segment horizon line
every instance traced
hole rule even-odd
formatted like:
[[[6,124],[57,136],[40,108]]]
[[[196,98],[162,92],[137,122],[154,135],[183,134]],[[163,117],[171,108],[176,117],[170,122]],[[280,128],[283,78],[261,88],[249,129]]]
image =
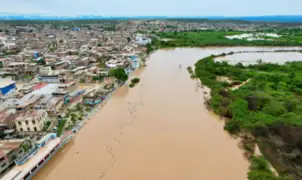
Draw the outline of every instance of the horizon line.
[[[19,13],[14,13],[0,12],[0,16],[39,16],[58,17],[76,17],[87,16],[106,17],[227,17],[267,17],[286,16],[301,16],[302,18],[302,14],[290,15],[277,14],[271,15],[235,15],[231,16],[227,15],[198,15],[194,16],[190,15],[191,16],[181,15],[180,16],[174,15],[129,15],[106,15],[88,14],[69,15],[60,15],[42,14],[29,14],[23,13],[17,14]]]

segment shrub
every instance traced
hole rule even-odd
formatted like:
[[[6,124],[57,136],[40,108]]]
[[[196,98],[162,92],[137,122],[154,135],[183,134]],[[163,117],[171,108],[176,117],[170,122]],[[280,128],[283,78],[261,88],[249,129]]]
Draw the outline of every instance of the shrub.
[[[248,174],[248,179],[251,180],[278,180],[280,179],[276,177],[272,174],[267,172],[252,170],[254,171],[250,171]]]
[[[43,131],[47,131],[47,130],[51,124],[51,123],[52,122],[48,121],[44,124]]]
[[[190,78],[194,79],[198,77],[194,74],[191,74]]]
[[[240,125],[239,121],[233,120],[228,121],[225,125],[224,128],[224,129],[231,133],[231,134],[235,134],[239,132],[240,130]]]
[[[188,72],[191,74],[193,73],[192,67],[188,66],[190,67],[187,67]]]
[[[140,82],[140,78],[133,78],[131,81],[131,83],[135,84]]]
[[[128,86],[131,88],[135,86],[135,85],[136,84],[132,83]]]
[[[252,156],[250,168],[251,170],[255,170],[262,171],[271,172],[270,168],[269,167],[268,163],[264,157],[262,156],[254,156],[253,158]]]
[[[126,73],[124,69],[120,68],[115,68],[117,69],[110,69],[109,74],[110,77],[115,77],[117,80],[122,81],[122,82],[127,80],[128,79],[128,75]]]

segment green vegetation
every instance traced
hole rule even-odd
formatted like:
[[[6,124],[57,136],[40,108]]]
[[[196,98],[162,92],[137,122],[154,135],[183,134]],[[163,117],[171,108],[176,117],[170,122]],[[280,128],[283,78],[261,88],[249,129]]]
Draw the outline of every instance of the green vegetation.
[[[100,61],[97,65],[97,67],[102,68],[106,68],[106,64],[102,61]]]
[[[289,174],[293,174],[301,179],[302,175],[298,167],[302,165],[300,160],[301,153],[288,154],[302,148],[299,143],[302,141],[302,81],[302,62],[290,62],[283,65],[261,63],[256,65],[250,65],[246,67],[239,63],[233,67],[226,62],[214,62],[215,56],[210,56],[198,61],[195,65],[195,74],[201,81],[205,85],[211,88],[211,98],[207,103],[209,107],[216,113],[223,117],[227,118],[225,129],[233,134],[252,134],[267,158],[272,161],[279,173]],[[272,179],[270,178],[265,178],[268,174],[258,173],[249,174],[250,179]],[[230,82],[218,80],[218,77],[226,77],[232,81]],[[244,148],[252,150],[252,145],[250,144]],[[239,88],[233,88],[238,85],[243,85]],[[275,145],[281,141],[282,145]],[[276,161],[277,156],[281,158]],[[278,137],[278,142],[275,138]]]
[[[193,70],[192,71],[192,67],[188,66],[190,67],[187,67],[188,73],[189,71],[190,76],[192,79],[196,78],[196,76]]]
[[[16,50],[4,51],[4,56],[13,55],[15,55],[21,52],[21,50],[17,49],[19,50]]]
[[[193,68],[189,66],[188,68],[187,66],[187,69],[190,74],[194,73],[192,69]]]
[[[128,75],[126,73],[124,69],[120,68],[115,68],[117,69],[110,69],[109,74],[110,77],[115,77],[118,81],[123,82],[124,82],[128,79]]]
[[[62,132],[65,126],[65,130],[70,130],[74,128],[77,124],[78,122],[83,120],[85,114],[91,111],[92,109],[93,108],[87,107],[86,108],[81,104],[79,103],[71,109],[68,109],[66,112],[64,119],[65,122],[63,123],[66,124],[62,127],[63,129],[61,130]],[[58,131],[61,124],[61,123],[59,123],[58,127]]]
[[[58,125],[57,128],[57,136],[59,136],[63,133],[66,122],[66,121],[67,120],[64,119],[60,120]]]
[[[267,162],[264,157],[260,156],[261,157],[252,157],[251,162],[250,169],[250,173],[249,171],[248,176],[249,180],[281,180],[280,178],[276,177],[270,169],[270,168]]]
[[[136,84],[140,82],[140,78],[133,78],[131,81],[130,85],[128,86],[131,88],[135,86]]]
[[[140,82],[140,78],[134,78],[131,80],[132,81],[130,82],[135,84]]]
[[[21,147],[24,152],[28,152],[32,147],[32,146],[31,142],[27,141],[25,141],[21,146]]]
[[[38,65],[46,65],[45,59],[43,58],[42,58],[38,61],[36,61]]]
[[[51,123],[52,122],[48,121],[44,124],[43,131],[47,131],[49,127],[51,124]]]
[[[101,81],[106,77],[100,74],[93,77],[94,82],[95,81]]]
[[[232,120],[227,124],[226,129],[232,132],[236,132],[236,127],[252,130],[256,127],[266,125],[270,125],[277,121],[281,121],[285,123],[298,126],[302,126],[302,122],[296,119],[281,118],[281,116],[292,117],[292,113],[295,113],[295,116],[302,118],[302,114],[300,111],[302,107],[302,103],[298,101],[301,99],[302,91],[302,75],[300,72],[302,68],[302,62],[294,62],[288,63],[282,66],[275,64],[266,64],[252,65],[245,67],[240,64],[233,66],[230,65],[226,62],[214,62],[214,56],[211,56],[197,62],[196,65],[195,74],[199,77],[203,84],[211,88],[212,90],[212,98],[209,103],[210,107],[214,109],[216,113],[220,114],[222,116],[232,118]],[[251,80],[240,88],[233,91],[228,89],[249,79]],[[232,80],[232,83],[225,82],[216,80],[218,76],[225,76]],[[250,121],[241,121],[247,117]]]
[[[280,31],[276,32],[283,36],[279,37],[281,38],[276,38],[272,41],[265,40],[249,41],[242,39],[228,39],[224,36],[239,35],[237,34],[249,33],[247,32],[234,31],[222,30],[218,31],[214,30],[204,30],[206,31],[186,32],[168,32],[154,33],[160,38],[154,38],[151,44],[147,46],[148,52],[149,52],[157,48],[185,47],[194,47],[217,46],[298,46],[302,45],[302,30],[298,31],[298,30],[294,33],[288,33],[285,31]]]
[[[27,80],[31,80],[35,77],[34,76],[30,74],[26,74],[22,76],[22,79]]]

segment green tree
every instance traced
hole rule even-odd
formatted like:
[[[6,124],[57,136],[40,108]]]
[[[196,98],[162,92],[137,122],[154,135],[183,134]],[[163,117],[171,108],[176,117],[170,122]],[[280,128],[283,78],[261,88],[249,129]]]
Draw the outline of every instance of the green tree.
[[[127,41],[130,42],[131,40],[131,38],[129,37],[127,37]]]
[[[124,82],[128,79],[128,75],[126,73],[124,69],[120,68],[115,68],[117,69],[110,69],[109,74],[110,77],[114,77],[119,81]]]
[[[237,99],[236,101],[232,103],[231,108],[233,119],[238,120],[245,116],[249,113],[248,110],[248,102],[242,99]]]

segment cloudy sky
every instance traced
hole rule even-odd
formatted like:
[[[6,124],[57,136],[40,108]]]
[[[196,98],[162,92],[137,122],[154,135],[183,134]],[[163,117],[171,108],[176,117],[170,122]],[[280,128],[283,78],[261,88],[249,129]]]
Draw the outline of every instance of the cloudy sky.
[[[0,13],[5,14],[23,14],[58,15],[68,15],[72,16],[77,15],[92,15],[115,16],[248,16],[271,15],[302,15],[302,0],[0,0]]]

